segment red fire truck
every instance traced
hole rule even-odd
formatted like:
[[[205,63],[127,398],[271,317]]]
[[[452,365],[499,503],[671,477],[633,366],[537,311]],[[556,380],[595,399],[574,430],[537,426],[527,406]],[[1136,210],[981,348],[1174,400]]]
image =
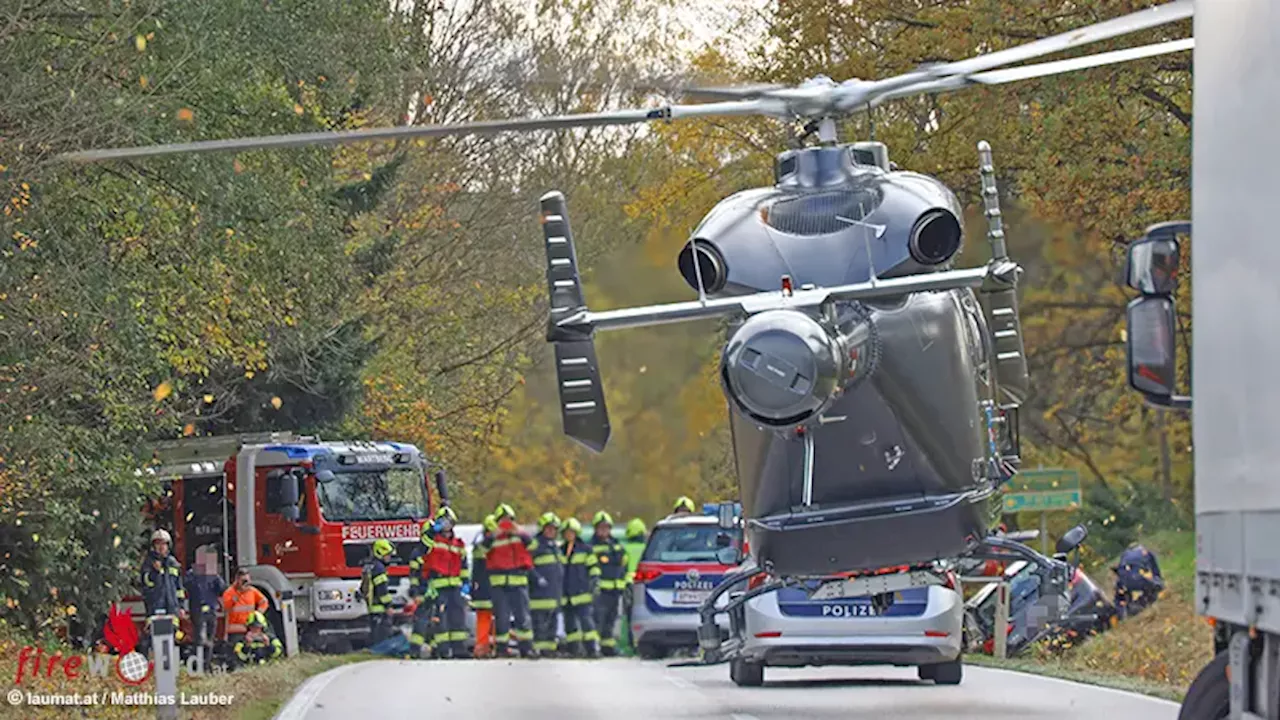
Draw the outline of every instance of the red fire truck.
[[[408,601],[407,561],[420,537],[421,520],[432,516],[432,500],[426,472],[428,462],[416,447],[405,443],[328,441],[287,433],[266,433],[178,440],[159,444],[155,450],[156,465],[143,471],[157,481],[157,492],[145,510],[149,517],[146,537],[156,528],[168,529],[174,537],[172,552],[185,569],[191,567],[197,548],[212,546],[222,559],[221,570],[229,583],[236,568],[248,568],[253,584],[270,600],[269,618],[280,632],[281,599],[292,595],[301,645],[305,648],[347,647],[368,637],[367,606],[357,595],[362,569],[377,538],[391,540],[401,558],[389,569],[396,605]],[[144,611],[140,597],[127,602],[139,622]]]

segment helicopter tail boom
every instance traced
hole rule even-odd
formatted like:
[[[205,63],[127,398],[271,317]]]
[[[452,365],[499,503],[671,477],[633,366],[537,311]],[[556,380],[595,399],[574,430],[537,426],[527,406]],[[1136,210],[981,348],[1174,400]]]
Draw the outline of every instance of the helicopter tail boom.
[[[562,321],[567,317],[587,312],[565,198],[559,191],[552,191],[542,196],[540,203],[547,262],[547,277],[550,305],[550,316],[547,329],[547,340],[554,344],[556,377],[564,430],[567,435],[595,452],[601,452],[607,443],[611,432],[591,327],[565,325]]]

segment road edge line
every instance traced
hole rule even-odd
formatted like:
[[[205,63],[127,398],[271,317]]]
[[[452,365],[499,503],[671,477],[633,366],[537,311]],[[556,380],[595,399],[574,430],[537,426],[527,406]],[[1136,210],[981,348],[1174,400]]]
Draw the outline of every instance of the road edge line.
[[[310,709],[315,700],[325,688],[339,676],[359,667],[379,662],[377,659],[340,665],[310,678],[298,688],[273,717],[272,720],[303,720],[306,712]]]
[[[1120,689],[1101,684],[1067,679],[1034,672],[998,667],[975,663],[970,665],[966,664],[968,668],[979,669],[1010,674],[1016,674],[1033,677],[1062,684],[1077,685],[1123,695],[1137,697],[1164,704],[1177,708],[1181,707],[1180,703],[1164,698],[1140,692]]]

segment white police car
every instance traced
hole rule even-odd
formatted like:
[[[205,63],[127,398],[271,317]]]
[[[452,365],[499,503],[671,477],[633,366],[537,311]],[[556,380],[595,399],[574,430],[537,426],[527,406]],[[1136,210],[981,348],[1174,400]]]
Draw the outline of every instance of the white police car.
[[[733,567],[720,562],[716,557],[721,548],[741,545],[740,529],[725,530],[719,527],[717,517],[711,514],[670,515],[654,526],[636,570],[631,590],[629,623],[637,654],[646,659],[663,658],[676,649],[694,650],[698,647],[699,606]],[[727,633],[727,623],[721,630]]]
[[[763,683],[765,666],[788,667],[843,665],[877,665],[918,666],[919,677],[940,684],[958,684],[962,678],[962,637],[964,605],[956,574],[942,566],[929,566],[901,572],[902,568],[859,576],[890,591],[855,597],[845,596],[845,577],[811,581],[755,597],[731,615],[734,634],[743,638],[742,654],[730,664],[731,679],[740,686],[758,686]],[[753,579],[749,587],[757,587],[767,581],[763,575]]]

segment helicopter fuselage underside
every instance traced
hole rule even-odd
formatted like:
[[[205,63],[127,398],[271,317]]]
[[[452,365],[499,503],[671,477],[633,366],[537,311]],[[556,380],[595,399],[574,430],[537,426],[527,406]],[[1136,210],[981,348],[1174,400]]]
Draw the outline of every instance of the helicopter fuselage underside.
[[[976,539],[984,536],[998,508],[993,485],[984,472],[987,431],[980,407],[979,365],[983,359],[980,320],[971,290],[911,294],[894,306],[869,307],[881,342],[878,366],[869,379],[842,395],[807,431],[813,434],[814,447],[810,502],[804,504],[804,441],[761,425],[739,412],[730,411],[735,454],[748,541],[754,562],[775,576],[822,576],[840,572],[924,562],[962,555]]]

